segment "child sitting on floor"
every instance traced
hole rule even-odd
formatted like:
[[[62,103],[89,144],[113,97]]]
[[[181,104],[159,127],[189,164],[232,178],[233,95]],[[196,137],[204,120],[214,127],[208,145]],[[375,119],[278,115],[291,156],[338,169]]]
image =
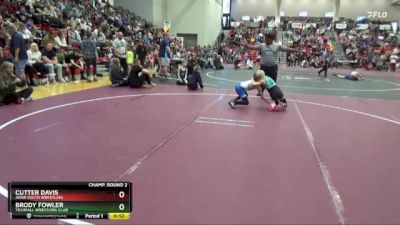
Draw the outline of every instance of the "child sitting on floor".
[[[150,72],[146,69],[143,68],[138,59],[136,62],[136,65],[133,66],[130,72],[128,79],[129,86],[132,88],[139,88],[144,87],[148,88],[157,86],[155,84],[151,82],[151,76]]]
[[[176,84],[179,85],[186,85],[187,83],[187,78],[188,74],[187,63],[188,62],[184,61],[180,64],[179,63],[178,70],[177,79]]]
[[[190,74],[187,80],[187,89],[190,91],[194,91],[198,89],[199,86],[202,92],[204,87],[203,84],[201,74],[200,75],[201,67],[198,65],[197,64],[194,68],[194,69],[193,73]]]
[[[118,58],[114,58],[112,61],[112,64],[110,68],[109,74],[109,78],[111,82],[111,86],[113,87],[128,86],[128,77],[126,76],[125,75],[122,69],[120,64],[120,60]]]

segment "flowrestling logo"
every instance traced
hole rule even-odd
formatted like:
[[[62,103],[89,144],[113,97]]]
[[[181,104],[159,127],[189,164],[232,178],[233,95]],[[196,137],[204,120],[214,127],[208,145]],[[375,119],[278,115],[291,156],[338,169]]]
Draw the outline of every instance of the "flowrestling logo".
[[[368,18],[371,19],[377,18],[381,19],[386,18],[388,17],[388,13],[385,11],[370,11],[366,12],[368,13]]]

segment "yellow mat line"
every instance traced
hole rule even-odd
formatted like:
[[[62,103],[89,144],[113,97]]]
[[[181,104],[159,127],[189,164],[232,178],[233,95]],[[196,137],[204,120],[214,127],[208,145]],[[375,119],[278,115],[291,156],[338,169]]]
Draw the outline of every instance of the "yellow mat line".
[[[33,87],[34,91],[32,95],[33,99],[38,99],[70,93],[101,87],[108,86],[111,84],[108,76],[103,76],[105,77],[98,77],[98,81],[96,82],[79,81],[64,83],[57,83],[53,84],[39,85],[35,87]]]

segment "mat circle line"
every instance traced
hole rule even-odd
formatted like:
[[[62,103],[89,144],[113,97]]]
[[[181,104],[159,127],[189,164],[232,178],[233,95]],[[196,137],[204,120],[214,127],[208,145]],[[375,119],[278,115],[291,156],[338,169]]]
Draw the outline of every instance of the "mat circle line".
[[[85,103],[101,101],[106,100],[110,100],[122,98],[126,98],[146,96],[225,96],[234,97],[237,95],[232,94],[210,93],[152,93],[148,94],[142,94],[124,95],[104,97],[97,98],[78,101],[59,105],[50,107],[29,113],[18,117],[11,120],[0,125],[0,131],[12,124],[17,122],[23,119],[45,112],[61,108]],[[313,105],[321,107],[339,110],[354,113],[381,120],[395,124],[400,126],[400,122],[387,118],[368,113],[346,108],[336,106],[313,102],[291,99],[287,99],[290,101],[305,104]],[[257,98],[257,96],[249,96],[253,98]]]
[[[303,86],[283,85],[278,85],[281,87],[293,88],[298,89],[319,90],[323,90],[338,91],[343,91],[362,92],[382,92],[395,91],[399,91],[400,89],[400,84],[393,82],[382,81],[374,79],[368,79],[368,80],[382,83],[391,84],[398,87],[399,88],[383,89],[355,89],[335,88],[323,88],[315,87]],[[212,76],[213,75],[209,75],[215,72],[213,71],[206,73],[206,76],[212,79],[216,80],[232,82],[236,83],[242,81],[230,79]]]

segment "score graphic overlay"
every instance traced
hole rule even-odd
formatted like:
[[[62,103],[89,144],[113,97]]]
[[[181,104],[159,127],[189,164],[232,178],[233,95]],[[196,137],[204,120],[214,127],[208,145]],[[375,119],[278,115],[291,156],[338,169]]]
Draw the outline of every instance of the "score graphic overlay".
[[[12,219],[99,219],[122,220],[128,219],[132,210],[132,184],[129,182],[10,182],[8,185],[9,200],[8,207]]]

